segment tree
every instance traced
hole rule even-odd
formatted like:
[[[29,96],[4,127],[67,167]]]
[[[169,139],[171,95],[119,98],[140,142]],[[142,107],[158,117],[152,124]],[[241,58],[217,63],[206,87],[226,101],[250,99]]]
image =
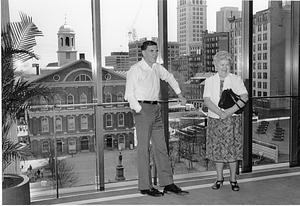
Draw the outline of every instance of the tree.
[[[59,159],[61,160],[57,160],[57,164],[58,172],[57,177],[58,181],[58,186],[59,188],[70,187],[77,183],[79,178],[77,174],[73,172],[74,168],[74,166],[66,161],[65,159]],[[51,178],[51,180],[53,183],[53,185],[56,185],[56,178],[55,176]],[[53,164],[49,164],[50,169],[55,165]]]
[[[68,160],[63,159],[59,159],[55,158],[55,147],[54,140],[52,139],[48,139],[49,144],[48,151],[47,150],[46,154],[48,157],[48,163],[47,163],[42,167],[46,169],[44,170],[50,171],[51,174],[48,175],[48,178],[52,181],[53,185],[56,185],[56,182],[58,182],[58,187],[61,188],[65,187],[69,187],[77,183],[78,181],[78,176],[77,174],[73,172],[74,166],[71,164],[66,161]],[[56,179],[56,174],[55,170],[57,165],[57,180]],[[57,164],[55,166],[55,164],[56,159],[57,160]]]
[[[38,59],[38,56],[33,52],[33,48],[36,44],[35,37],[42,36],[42,32],[38,30],[37,26],[32,22],[32,18],[23,13],[20,13],[21,22],[6,23],[1,32],[1,50],[2,82],[2,160],[2,172],[14,161],[19,158],[22,160],[26,158],[27,153],[23,150],[25,145],[13,142],[8,136],[11,126],[16,123],[16,121],[20,114],[30,107],[30,100],[39,96],[43,96],[50,102],[53,98],[50,91],[46,86],[32,83],[27,80],[20,79],[16,80],[14,73],[17,68],[18,63],[23,63],[33,58]]]

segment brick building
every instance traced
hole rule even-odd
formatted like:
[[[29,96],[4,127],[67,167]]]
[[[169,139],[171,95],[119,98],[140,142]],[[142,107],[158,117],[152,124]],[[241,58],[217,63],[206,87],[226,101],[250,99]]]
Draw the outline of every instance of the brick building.
[[[62,37],[61,32],[61,28],[58,34],[59,42],[58,63],[51,63],[51,65],[57,65],[57,67],[51,69],[47,69],[39,75],[34,76],[29,80],[33,83],[41,83],[48,86],[51,90],[54,96],[54,102],[47,102],[43,97],[34,99],[31,103],[35,106],[28,111],[28,123],[30,142],[30,148],[34,155],[45,157],[53,150],[54,140],[56,138],[58,155],[65,154],[70,154],[82,152],[95,152],[95,122],[93,100],[93,84],[91,63],[82,57],[77,61],[76,56],[66,54],[71,50],[74,54],[75,43],[75,37],[74,32],[71,33],[74,38],[69,46],[65,44],[65,38],[69,35],[65,28],[72,29],[68,26],[63,26],[64,32]],[[130,109],[127,103],[124,103],[124,99],[126,76],[109,69],[102,68],[103,98],[104,107],[103,110],[103,121],[104,149],[122,149],[131,148],[134,143],[134,138],[133,117]],[[108,104],[114,102],[120,102],[120,104]],[[55,112],[52,105],[56,105]],[[61,60],[65,61],[62,64]]]

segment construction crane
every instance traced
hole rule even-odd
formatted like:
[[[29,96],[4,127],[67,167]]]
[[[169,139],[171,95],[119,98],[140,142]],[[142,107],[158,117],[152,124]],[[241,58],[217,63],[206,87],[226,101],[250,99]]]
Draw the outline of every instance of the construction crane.
[[[136,15],[131,27],[130,27],[127,29],[128,41],[129,42],[138,40],[138,37],[136,29],[134,27],[136,21],[140,11],[144,2],[144,0],[142,0]]]
[[[135,28],[132,27],[128,29],[128,34],[127,32],[128,36],[128,40],[129,42],[138,40],[138,37],[137,32]]]

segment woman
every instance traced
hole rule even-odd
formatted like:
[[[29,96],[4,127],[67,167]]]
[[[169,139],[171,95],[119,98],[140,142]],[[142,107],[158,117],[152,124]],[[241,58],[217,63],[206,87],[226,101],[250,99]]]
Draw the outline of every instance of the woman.
[[[204,97],[204,103],[208,108],[208,121],[207,132],[206,155],[207,158],[215,162],[217,175],[217,179],[211,188],[216,190],[220,188],[224,181],[223,172],[224,163],[228,163],[230,170],[230,178],[229,180],[233,191],[240,191],[236,179],[237,160],[242,160],[243,155],[242,151],[243,147],[242,142],[241,115],[233,114],[240,108],[236,105],[235,105],[225,110],[218,107],[218,103],[223,90],[230,88],[232,89],[234,93],[238,94],[244,102],[248,102],[248,94],[244,84],[240,76],[230,73],[230,70],[233,63],[231,54],[225,51],[219,51],[214,57],[213,62],[217,72],[215,75],[210,77],[205,80],[205,85],[203,97]],[[237,103],[241,108],[245,105],[240,99]]]

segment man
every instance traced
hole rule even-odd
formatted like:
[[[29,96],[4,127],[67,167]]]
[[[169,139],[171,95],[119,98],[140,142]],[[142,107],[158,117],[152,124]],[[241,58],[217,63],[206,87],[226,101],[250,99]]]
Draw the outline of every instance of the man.
[[[158,54],[158,50],[157,43],[150,41],[145,41],[141,47],[143,59],[132,66],[127,74],[125,98],[129,103],[134,115],[136,130],[138,144],[137,149],[138,186],[138,188],[142,194],[153,196],[161,196],[165,193],[188,194],[188,192],[182,190],[173,183],[173,177],[164,135],[164,127],[161,116],[160,105],[158,104],[160,89],[160,79],[161,79],[169,83],[169,84],[178,96],[182,105],[186,104],[186,100],[181,93],[179,85],[171,73],[170,73],[162,66],[156,62]],[[157,168],[158,175],[160,186],[164,186],[164,191],[161,192],[153,187],[151,174],[149,152],[150,141],[151,139],[155,163]]]

